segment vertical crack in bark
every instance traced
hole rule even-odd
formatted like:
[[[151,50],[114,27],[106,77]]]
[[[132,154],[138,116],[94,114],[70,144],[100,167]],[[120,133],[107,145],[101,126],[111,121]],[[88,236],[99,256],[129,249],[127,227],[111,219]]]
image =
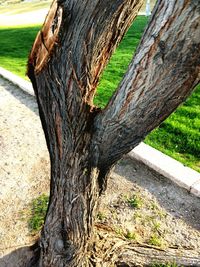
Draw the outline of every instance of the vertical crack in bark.
[[[62,135],[63,137],[62,130],[62,120],[59,113],[57,111],[56,113],[55,122],[56,132],[57,140],[58,144],[59,156],[60,161],[62,158],[63,152],[63,148]]]

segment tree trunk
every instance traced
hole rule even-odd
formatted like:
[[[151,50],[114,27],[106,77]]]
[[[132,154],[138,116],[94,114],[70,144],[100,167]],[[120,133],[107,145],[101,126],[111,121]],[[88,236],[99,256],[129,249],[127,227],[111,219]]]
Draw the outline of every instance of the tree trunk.
[[[93,137],[93,123],[95,116],[99,111],[92,104],[93,98],[100,74],[113,51],[137,13],[142,1],[121,1],[92,1],[54,1],[42,29],[37,37],[30,55],[29,62],[28,74],[33,84],[38,103],[40,115],[50,155],[51,165],[51,180],[50,201],[44,227],[42,231],[40,243],[41,249],[40,253],[39,266],[51,267],[74,266],[89,266],[87,254],[93,241],[93,221],[100,193],[103,191],[105,178],[112,167],[102,168],[97,167],[98,156],[90,145]],[[98,23],[102,27],[95,27]]]
[[[51,160],[51,175],[50,198],[48,210],[40,242],[41,251],[40,262],[40,266],[56,267],[69,266],[88,266],[87,257],[88,246],[92,244],[92,238],[93,220],[100,192],[101,192],[102,182],[101,176],[105,177],[110,169],[101,170],[90,163],[96,158],[90,147],[92,136],[92,129],[91,127],[95,110],[91,111],[87,103],[80,102],[73,98],[68,101],[68,97],[63,95],[78,91],[76,80],[69,75],[66,79],[69,86],[65,92],[59,82],[55,84],[56,79],[52,81],[48,70],[37,76],[37,90],[36,92],[41,116]],[[56,66],[52,73],[56,76],[57,73]]]
[[[55,181],[51,193],[50,204],[46,219],[45,225],[42,232],[41,241],[41,253],[40,266],[88,266],[87,253],[92,245],[93,238],[92,233],[93,223],[93,219],[99,195],[99,188],[98,181],[99,169],[89,167],[89,161],[87,147],[82,146],[78,148],[74,155],[66,156],[65,159],[66,161],[52,167],[52,177]]]
[[[200,51],[199,30],[199,20],[200,14],[197,1],[159,1],[156,7],[149,26],[133,61],[118,90],[103,112],[93,106],[93,99],[100,76],[112,53],[133,20],[144,1],[138,0],[81,0],[54,0],[42,29],[38,34],[29,57],[28,68],[28,75],[32,82],[37,99],[41,119],[51,160],[51,182],[49,206],[40,240],[40,254],[38,264],[43,267],[82,266],[90,266],[92,262],[89,255],[93,248],[93,225],[99,197],[105,191],[108,176],[113,164],[136,145],[154,128],[178,106],[191,91],[198,81]],[[186,38],[188,33],[191,39]],[[151,69],[147,71],[149,65]],[[183,52],[179,53],[180,48]]]

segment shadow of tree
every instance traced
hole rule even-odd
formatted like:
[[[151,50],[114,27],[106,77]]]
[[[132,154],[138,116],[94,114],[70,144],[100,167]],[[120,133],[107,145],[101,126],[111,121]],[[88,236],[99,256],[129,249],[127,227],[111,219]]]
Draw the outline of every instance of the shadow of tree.
[[[200,230],[200,199],[190,194],[185,190],[176,185],[164,177],[151,170],[146,166],[140,162],[129,158],[130,157],[126,157],[115,167],[115,171],[118,175],[123,176],[128,180],[142,187],[147,190],[153,195],[154,195],[159,203],[164,209],[175,217],[179,217],[192,227],[196,229]],[[39,255],[38,244],[32,245],[34,246],[20,248],[8,253],[0,259],[0,267],[38,267],[37,262],[33,259],[38,259]],[[197,257],[197,261],[199,262],[199,257]],[[198,264],[193,266],[199,266]]]
[[[0,258],[0,266],[3,267],[37,267],[37,262],[34,260],[37,259],[37,258],[39,250],[38,249],[38,243],[33,244],[35,245],[30,246],[22,247],[11,252]]]

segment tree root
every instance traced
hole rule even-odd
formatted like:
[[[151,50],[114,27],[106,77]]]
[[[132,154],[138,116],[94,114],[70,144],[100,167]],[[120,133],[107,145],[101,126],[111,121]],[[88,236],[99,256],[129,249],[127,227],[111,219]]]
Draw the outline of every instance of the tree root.
[[[200,267],[200,253],[189,248],[181,248],[173,247],[164,249],[135,241],[128,240],[122,236],[117,236],[112,228],[102,224],[97,225],[98,230],[95,234],[95,240],[88,250],[87,258],[85,267],[116,267],[151,266],[156,263],[158,264],[175,263],[179,266],[187,266]],[[3,267],[38,267],[39,251],[39,247],[38,242],[30,247],[21,248],[14,251],[0,260],[0,266]]]
[[[200,253],[196,251],[189,249],[173,247],[164,249],[159,247],[153,246],[135,241],[131,241],[121,236],[117,236],[113,229],[104,225],[99,224],[97,225],[98,231],[97,238],[95,243],[95,247],[93,255],[91,255],[93,262],[93,266],[100,267],[112,267],[117,266],[121,267],[144,266],[151,266],[156,263],[162,264],[167,263],[175,263],[179,266],[192,266],[196,267],[200,266]]]

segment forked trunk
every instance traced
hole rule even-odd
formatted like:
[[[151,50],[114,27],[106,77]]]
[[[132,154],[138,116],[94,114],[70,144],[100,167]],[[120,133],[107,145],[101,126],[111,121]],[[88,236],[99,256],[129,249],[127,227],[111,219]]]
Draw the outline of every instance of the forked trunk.
[[[90,266],[91,260],[88,253],[92,251],[93,235],[93,228],[94,220],[100,194],[105,190],[105,184],[110,167],[101,168],[94,164],[99,160],[91,141],[93,136],[93,119],[97,111],[89,109],[88,104],[84,103],[80,105],[73,105],[73,114],[68,110],[65,99],[59,98],[64,92],[62,86],[56,84],[49,78],[49,71],[45,71],[41,78],[37,77],[41,81],[35,87],[37,90],[37,97],[39,105],[40,116],[41,116],[51,160],[51,181],[49,205],[44,227],[42,231],[40,242],[40,251],[39,266],[45,267],[80,266]],[[73,84],[67,89],[74,91],[77,89],[73,79],[67,76],[68,84]],[[35,82],[33,77],[33,83]]]
[[[94,130],[94,120],[99,110],[94,107],[92,103],[99,77],[114,49],[121,39],[136,15],[143,1],[131,0],[128,5],[125,1],[104,1],[94,0],[87,3],[89,1],[54,1],[42,29],[38,34],[29,57],[28,70],[28,75],[32,82],[37,99],[41,119],[51,159],[51,178],[50,201],[46,218],[40,241],[40,253],[39,266],[45,267],[80,266],[90,266],[90,259],[87,255],[91,248],[93,240],[93,225],[99,196],[106,188],[107,176],[111,167],[111,163],[105,166],[99,165],[99,159],[98,148],[92,143]],[[96,27],[99,23],[100,27]]]
[[[89,266],[93,259],[88,256],[88,251],[92,251],[93,233],[93,222],[100,194],[106,189],[107,177],[112,165],[145,138],[147,134],[162,122],[188,96],[199,81],[200,65],[200,16],[199,1],[193,0],[186,0],[168,1],[158,0],[148,26],[142,39],[139,47],[119,87],[104,110],[100,111],[93,106],[93,99],[100,76],[112,53],[135,17],[140,7],[144,1],[140,0],[54,0],[42,29],[38,34],[29,57],[28,68],[28,75],[32,82],[37,99],[41,119],[51,159],[51,179],[50,202],[40,242],[39,267]]]

